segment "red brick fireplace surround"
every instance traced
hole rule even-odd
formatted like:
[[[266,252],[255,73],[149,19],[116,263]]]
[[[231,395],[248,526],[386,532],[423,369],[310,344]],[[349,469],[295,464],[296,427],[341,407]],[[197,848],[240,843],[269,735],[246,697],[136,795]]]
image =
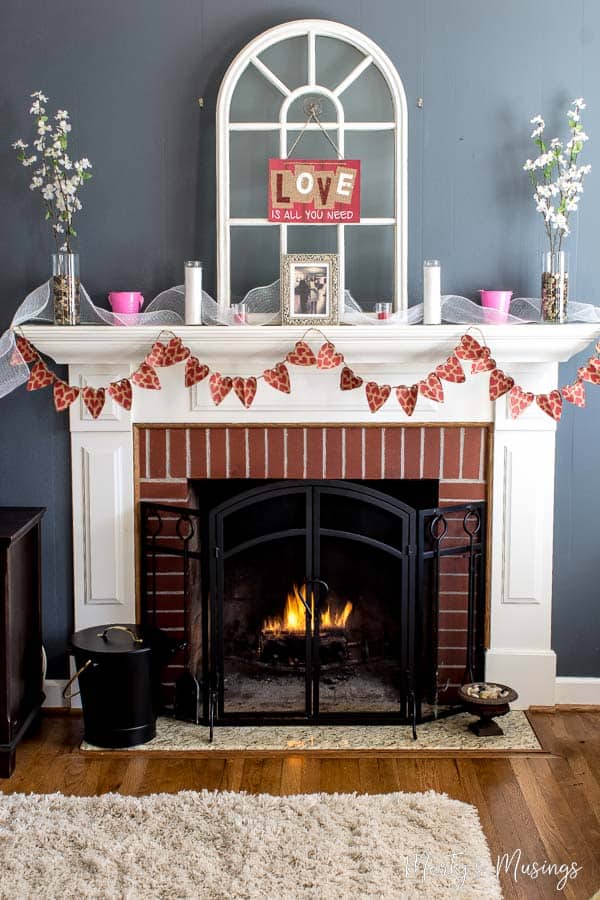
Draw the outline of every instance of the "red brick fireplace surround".
[[[434,478],[440,480],[440,505],[486,499],[488,444],[488,428],[480,426],[395,426],[390,424],[383,426],[253,426],[168,427],[157,425],[136,427],[137,499],[182,503],[188,500],[189,480],[211,478],[411,479]]]
[[[162,425],[136,426],[134,447],[136,508],[140,500],[195,506],[192,481],[210,478],[263,479],[439,479],[439,503],[440,507],[488,499],[488,477],[491,436],[487,427],[479,425],[394,426],[389,424],[372,426],[264,425],[239,426],[225,425],[167,427]],[[465,668],[464,633],[467,626],[467,560],[459,557],[441,559],[440,572],[440,635],[439,682],[453,687]],[[180,561],[167,556],[157,562],[160,603],[157,624],[176,637],[183,637],[182,572]],[[167,702],[182,667],[179,658],[169,668],[164,685]],[[465,542],[461,516],[449,524],[449,541]]]

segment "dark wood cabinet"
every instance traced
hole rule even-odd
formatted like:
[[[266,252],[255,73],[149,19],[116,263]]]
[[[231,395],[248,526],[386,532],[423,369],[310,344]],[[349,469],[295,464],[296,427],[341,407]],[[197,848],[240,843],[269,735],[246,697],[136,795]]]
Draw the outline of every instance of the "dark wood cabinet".
[[[38,508],[0,507],[0,777],[9,777],[14,770],[16,747],[38,714],[43,701],[42,682],[43,672],[42,657],[41,602],[41,521],[46,509]]]

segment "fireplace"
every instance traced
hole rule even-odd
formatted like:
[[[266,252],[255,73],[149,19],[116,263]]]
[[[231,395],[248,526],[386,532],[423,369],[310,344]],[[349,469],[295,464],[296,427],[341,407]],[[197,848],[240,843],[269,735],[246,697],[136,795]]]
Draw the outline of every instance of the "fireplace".
[[[160,567],[165,558],[182,562],[182,628],[186,647],[171,713],[195,721],[214,724],[414,724],[456,710],[456,686],[483,676],[485,597],[485,502],[439,506],[439,480],[304,479],[300,480],[209,479],[190,483],[191,507],[145,502],[141,504],[142,612],[148,625],[161,625]],[[466,577],[452,600],[465,614],[455,629],[444,628],[443,578],[452,568]]]
[[[556,423],[534,404],[513,421],[505,398],[490,402],[487,375],[466,373],[466,384],[445,383],[443,405],[420,397],[414,415],[408,419],[393,396],[372,416],[363,390],[339,392],[339,371],[291,366],[291,397],[260,383],[252,408],[243,408],[233,391],[218,407],[212,401],[207,380],[183,392],[181,365],[160,370],[161,391],[135,391],[131,411],[108,400],[100,417],[94,420],[81,399],[69,408],[73,512],[74,628],[138,621],[141,613],[139,501],[196,506],[191,486],[198,481],[217,479],[363,479],[375,482],[381,479],[439,479],[439,507],[487,501],[488,533],[485,679],[512,685],[519,693],[517,708],[556,703],[556,656],[552,649],[552,584]],[[414,384],[450,354],[464,332],[464,326],[328,327],[327,336],[365,382],[373,378],[380,384]],[[41,352],[69,368],[69,383],[97,387],[132,375],[157,335],[151,326],[121,328],[24,325],[23,332]],[[597,335],[595,325],[572,324],[550,330],[542,325],[482,326],[481,331],[493,349],[497,364],[533,392],[544,393],[558,386],[558,365],[582,351]],[[295,327],[232,328],[183,326],[172,329],[199,359],[229,376],[260,372],[284,357],[305,330]],[[456,634],[467,628],[466,561],[442,557],[440,565],[439,683],[454,685],[465,669],[464,651],[456,642]],[[182,561],[165,554],[157,559],[158,621],[174,637],[182,636]],[[165,675],[164,696],[170,707],[185,664],[182,655]],[[460,523],[452,523],[444,540],[450,544]],[[63,685],[49,684],[45,693],[59,695]]]

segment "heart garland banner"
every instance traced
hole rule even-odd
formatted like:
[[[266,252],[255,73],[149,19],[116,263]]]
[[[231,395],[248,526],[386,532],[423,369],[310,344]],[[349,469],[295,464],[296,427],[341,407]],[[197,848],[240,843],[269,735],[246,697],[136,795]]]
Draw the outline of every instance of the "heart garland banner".
[[[51,371],[33,344],[21,334],[15,334],[16,346],[13,365],[30,364],[30,372],[26,387],[29,392],[52,386],[55,409],[60,412],[69,408],[79,396],[94,419],[102,414],[107,396],[126,410],[131,410],[133,401],[132,385],[147,390],[161,390],[161,382],[156,369],[184,363],[184,384],[187,389],[208,378],[210,396],[215,405],[220,405],[232,391],[245,409],[252,407],[261,378],[272,388],[289,395],[292,388],[288,366],[313,367],[324,371],[341,368],[338,388],[343,392],[364,388],[367,404],[372,414],[381,409],[394,391],[399,406],[408,418],[413,415],[420,395],[436,403],[444,403],[444,383],[463,384],[466,380],[464,365],[470,365],[471,375],[489,372],[489,399],[493,402],[507,394],[508,414],[515,420],[535,402],[540,410],[557,422],[561,419],[564,401],[582,409],[586,404],[585,383],[600,385],[600,342],[595,349],[596,355],[589,358],[578,370],[576,378],[572,383],[546,393],[536,394],[525,390],[508,374],[498,368],[489,347],[469,333],[463,335],[451,355],[413,385],[380,384],[371,380],[366,382],[348,366],[343,355],[319,329],[309,329],[318,333],[324,340],[316,353],[304,336],[283,358],[257,376],[224,376],[198,359],[179,337],[172,334],[166,343],[158,338],[143,361],[131,375],[99,388],[70,386]]]

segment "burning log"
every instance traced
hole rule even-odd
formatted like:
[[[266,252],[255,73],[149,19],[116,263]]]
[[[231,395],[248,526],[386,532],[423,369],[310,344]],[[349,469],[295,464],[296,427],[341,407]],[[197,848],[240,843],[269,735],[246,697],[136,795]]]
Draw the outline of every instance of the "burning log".
[[[259,641],[259,656],[262,663],[291,668],[304,667],[306,657],[307,609],[311,609],[314,616],[314,604],[312,596],[307,596],[306,587],[298,588],[295,584],[292,592],[288,593],[282,616],[268,617],[263,623]],[[346,628],[346,624],[352,611],[352,603],[346,602],[343,607],[337,610],[328,606],[322,609],[320,619],[319,642],[319,660],[321,665],[342,664],[349,658],[349,643]]]
[[[259,654],[262,663],[293,668],[304,667],[306,658],[306,639],[304,634],[296,632],[282,631],[275,633],[263,630],[260,635]],[[344,629],[334,629],[319,633],[319,663],[324,666],[345,663],[349,657],[349,642]]]

